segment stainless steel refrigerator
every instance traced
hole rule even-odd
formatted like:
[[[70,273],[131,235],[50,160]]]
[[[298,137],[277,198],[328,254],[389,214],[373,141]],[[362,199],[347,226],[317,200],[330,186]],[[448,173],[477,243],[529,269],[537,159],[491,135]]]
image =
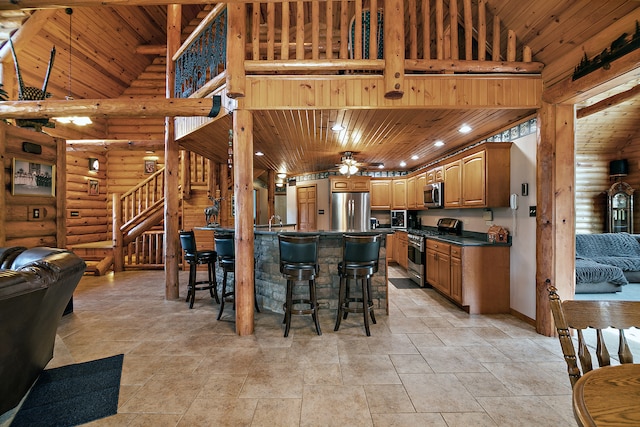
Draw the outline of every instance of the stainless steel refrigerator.
[[[370,198],[369,193],[332,193],[331,210],[331,230],[338,231],[370,231]]]

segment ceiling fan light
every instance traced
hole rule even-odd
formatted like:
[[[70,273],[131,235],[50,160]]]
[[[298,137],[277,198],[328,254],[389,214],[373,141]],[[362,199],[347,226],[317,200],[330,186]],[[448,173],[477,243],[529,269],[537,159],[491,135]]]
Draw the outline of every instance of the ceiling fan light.
[[[352,165],[348,167],[348,171],[350,175],[356,174],[358,171],[358,167],[354,165]]]
[[[347,174],[349,171],[349,165],[348,165],[345,163],[340,166],[339,171],[342,174]]]

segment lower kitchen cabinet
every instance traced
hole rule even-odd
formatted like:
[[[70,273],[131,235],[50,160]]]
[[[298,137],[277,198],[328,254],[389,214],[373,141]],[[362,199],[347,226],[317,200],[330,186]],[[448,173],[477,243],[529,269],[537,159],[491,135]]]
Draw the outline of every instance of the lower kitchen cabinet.
[[[426,273],[427,283],[439,292],[459,305],[471,314],[510,313],[510,308],[510,248],[506,246],[481,245],[477,246],[463,246],[445,243],[435,239],[427,239],[426,262]]]
[[[408,237],[407,232],[401,231],[396,231],[394,234],[394,244],[393,242],[394,259],[399,265],[406,269],[408,266]]]

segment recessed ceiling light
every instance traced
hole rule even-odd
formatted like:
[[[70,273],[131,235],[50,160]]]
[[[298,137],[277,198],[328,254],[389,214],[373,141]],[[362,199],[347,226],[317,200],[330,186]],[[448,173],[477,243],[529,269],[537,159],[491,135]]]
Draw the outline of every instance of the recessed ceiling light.
[[[259,151],[258,151],[254,154],[257,156],[263,156],[264,154],[263,152]]]
[[[278,178],[283,179],[287,176],[286,173],[278,173],[277,176]]]
[[[344,130],[344,128],[341,124],[337,123],[336,123],[331,127],[332,131],[340,131]]]
[[[406,166],[406,162],[405,161],[401,161],[400,163],[400,167],[404,167]]]
[[[414,156],[411,156],[412,161],[413,160],[416,160],[420,157],[416,155],[412,155]]]
[[[383,165],[382,163],[378,165],[379,170],[380,169],[384,169],[384,163]]]
[[[462,133],[469,133],[472,129],[469,125],[465,124],[464,124],[460,127],[459,132]]]
[[[436,141],[435,140],[434,146],[439,147],[443,146],[444,144],[444,142],[440,140]]]

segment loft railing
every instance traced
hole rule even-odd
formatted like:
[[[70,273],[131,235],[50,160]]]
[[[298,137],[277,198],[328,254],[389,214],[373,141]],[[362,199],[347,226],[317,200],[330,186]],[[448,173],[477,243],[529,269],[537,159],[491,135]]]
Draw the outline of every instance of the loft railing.
[[[540,73],[543,65],[532,61],[531,48],[518,45],[515,32],[503,26],[499,17],[487,10],[487,0],[404,0],[399,8],[385,6],[390,0],[268,1],[234,4],[233,13],[225,13],[225,6],[218,5],[185,43],[174,58],[177,66],[176,96],[200,96],[196,93],[214,80],[218,86],[225,83],[220,75],[241,76],[248,74],[344,74],[358,72],[397,74],[398,65],[396,52],[401,52],[399,67],[406,73]],[[227,45],[227,32],[245,34],[245,42],[236,48],[232,37],[225,59],[219,57]],[[230,90],[230,96],[242,96]]]

